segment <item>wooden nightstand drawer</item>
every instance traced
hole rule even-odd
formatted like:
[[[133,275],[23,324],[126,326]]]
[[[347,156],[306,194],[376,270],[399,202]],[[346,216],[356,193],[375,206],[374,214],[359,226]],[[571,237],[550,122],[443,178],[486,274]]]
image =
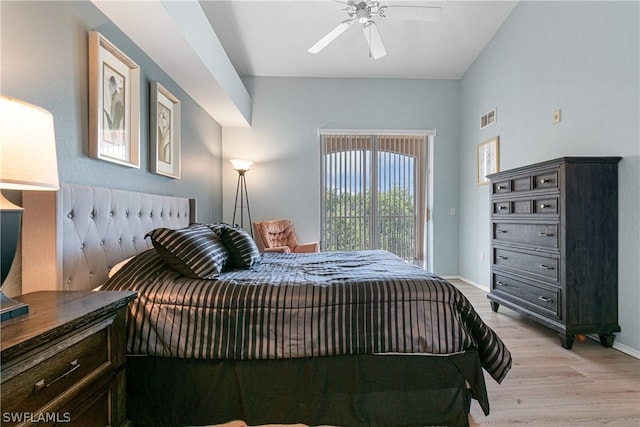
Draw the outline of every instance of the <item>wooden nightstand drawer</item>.
[[[3,412],[38,412],[51,401],[58,398],[62,400],[66,396],[89,384],[98,377],[108,372],[113,368],[110,353],[110,339],[109,328],[115,317],[113,316],[62,341],[46,348],[25,360],[21,364],[3,370],[2,399]]]
[[[79,426],[122,426],[126,419],[125,377],[126,373],[126,333],[125,329],[126,305],[137,296],[135,292],[43,291],[24,295],[16,298],[30,305],[30,313],[1,323],[1,386],[2,426],[60,425]]]

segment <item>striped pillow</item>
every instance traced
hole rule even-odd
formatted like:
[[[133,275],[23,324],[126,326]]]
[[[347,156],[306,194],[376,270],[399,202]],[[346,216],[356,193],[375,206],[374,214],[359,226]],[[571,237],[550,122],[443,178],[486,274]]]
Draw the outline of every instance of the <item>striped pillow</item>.
[[[198,225],[203,225],[207,227],[219,236],[221,235],[222,231],[226,228],[231,227],[229,224],[223,223],[199,224],[193,223],[195,224],[191,224],[192,227]]]
[[[220,235],[222,241],[229,252],[231,263],[235,268],[248,268],[260,262],[260,253],[256,244],[252,237],[245,230],[238,227],[229,227],[222,228]]]
[[[145,236],[151,238],[154,247],[165,263],[187,277],[205,279],[216,279],[222,271],[229,257],[229,253],[218,236],[206,226],[194,226],[176,230],[164,228],[159,228],[152,231]]]

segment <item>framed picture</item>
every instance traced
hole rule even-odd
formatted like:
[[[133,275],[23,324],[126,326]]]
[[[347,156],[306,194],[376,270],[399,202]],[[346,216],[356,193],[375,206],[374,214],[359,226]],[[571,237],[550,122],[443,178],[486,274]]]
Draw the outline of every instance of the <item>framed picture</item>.
[[[181,106],[180,101],[158,82],[151,82],[150,89],[150,170],[155,173],[179,179],[181,171]]]
[[[482,185],[486,184],[490,181],[485,177],[488,175],[499,171],[499,137],[496,136],[482,143],[477,146],[477,184]]]
[[[140,67],[113,45],[98,32],[92,31],[89,36],[89,153],[92,157],[131,167],[140,168]]]

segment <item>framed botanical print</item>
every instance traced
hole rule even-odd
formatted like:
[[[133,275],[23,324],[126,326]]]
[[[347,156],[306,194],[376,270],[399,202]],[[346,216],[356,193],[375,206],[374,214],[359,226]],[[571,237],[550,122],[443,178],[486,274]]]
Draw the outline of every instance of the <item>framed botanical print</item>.
[[[499,137],[496,136],[482,143],[477,146],[477,184],[482,185],[487,184],[489,181],[486,176],[499,171]]]
[[[136,168],[140,167],[140,67],[118,49],[98,32],[92,31],[89,35],[89,153],[92,157]]]
[[[158,82],[151,82],[150,89],[150,170],[155,173],[179,179],[181,171],[181,102]]]

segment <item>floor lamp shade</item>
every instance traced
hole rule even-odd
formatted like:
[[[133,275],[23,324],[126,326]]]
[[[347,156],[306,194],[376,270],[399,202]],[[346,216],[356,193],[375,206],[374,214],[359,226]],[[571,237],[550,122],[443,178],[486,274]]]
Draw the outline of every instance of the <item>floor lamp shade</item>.
[[[234,210],[232,223],[236,226],[236,216],[239,209],[240,213],[240,221],[239,226],[244,229],[244,210],[246,209],[249,222],[249,231],[252,237],[253,236],[250,209],[246,184],[245,173],[249,170],[253,163],[253,162],[247,160],[233,159],[230,162],[238,173],[238,179],[236,193]]]
[[[37,106],[0,94],[0,189],[54,191],[59,188],[53,115],[51,113]],[[22,208],[12,203],[1,194],[0,199],[0,251],[1,259],[0,270],[2,283],[6,279],[15,255],[17,243],[19,239]],[[2,321],[28,312],[28,306],[12,300],[0,292],[1,304],[0,313]]]

